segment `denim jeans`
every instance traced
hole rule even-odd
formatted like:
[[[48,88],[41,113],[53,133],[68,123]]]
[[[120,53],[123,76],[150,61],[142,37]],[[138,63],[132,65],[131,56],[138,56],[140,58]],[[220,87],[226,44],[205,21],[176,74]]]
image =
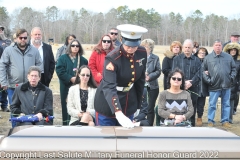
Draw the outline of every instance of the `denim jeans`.
[[[215,118],[215,114],[217,101],[219,96],[221,96],[221,123],[229,122],[230,108],[230,99],[231,89],[221,89],[223,90],[215,91],[210,91],[209,94],[209,100],[208,117],[208,123],[215,123],[214,118]]]
[[[12,98],[15,88],[8,88],[8,99],[10,106],[12,102]]]
[[[12,98],[15,88],[8,88],[8,99],[10,106],[12,103]],[[13,129],[16,125],[16,122],[13,122],[12,120],[12,127]],[[10,117],[13,118],[14,117],[11,112]]]

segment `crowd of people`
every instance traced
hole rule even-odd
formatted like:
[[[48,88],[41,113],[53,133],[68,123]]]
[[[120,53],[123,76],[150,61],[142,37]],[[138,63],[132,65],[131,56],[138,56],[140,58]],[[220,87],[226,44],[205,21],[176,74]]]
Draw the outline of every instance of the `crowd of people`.
[[[109,29],[109,33],[103,35],[93,49],[89,60],[83,57],[84,49],[74,34],[69,34],[63,46],[59,48],[55,60],[51,45],[42,42],[42,31],[40,27],[33,27],[30,34],[24,29],[18,29],[14,35],[14,41],[7,39],[4,34],[4,27],[0,25],[0,82],[1,86],[0,95],[1,109],[5,112],[11,112],[9,117],[20,117],[26,115],[32,115],[38,118],[38,122],[12,122],[12,127],[24,125],[52,125],[54,121],[46,118],[53,115],[53,95],[49,87],[54,71],[56,71],[60,85],[60,93],[63,125],[108,126],[122,126],[130,129],[136,126],[153,126],[155,121],[157,126],[203,126],[202,118],[206,99],[209,95],[208,118],[208,126],[213,127],[218,98],[221,97],[221,122],[224,127],[229,128],[233,122],[233,116],[236,112],[239,98],[240,68],[240,51],[239,36],[238,32],[232,32],[230,41],[222,45],[221,40],[216,40],[213,45],[213,50],[210,54],[207,49],[187,38],[183,43],[176,41],[171,42],[170,49],[164,53],[165,57],[160,65],[160,59],[154,52],[155,42],[151,39],[141,39],[143,34],[147,32],[147,28],[128,24],[124,24]],[[162,72],[164,76],[163,81],[164,90],[160,92],[158,79]]]

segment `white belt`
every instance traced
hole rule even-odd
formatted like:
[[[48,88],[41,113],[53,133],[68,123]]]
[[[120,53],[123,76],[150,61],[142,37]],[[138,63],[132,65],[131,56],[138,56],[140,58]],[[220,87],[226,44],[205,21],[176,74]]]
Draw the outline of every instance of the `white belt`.
[[[118,86],[116,87],[117,91],[127,92],[132,88],[134,83],[133,83],[128,87],[120,87]]]

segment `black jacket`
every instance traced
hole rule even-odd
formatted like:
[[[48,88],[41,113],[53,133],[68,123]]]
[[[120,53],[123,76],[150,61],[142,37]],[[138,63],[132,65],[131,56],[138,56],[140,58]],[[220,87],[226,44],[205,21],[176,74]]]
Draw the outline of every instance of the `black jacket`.
[[[165,56],[162,62],[162,71],[164,75],[164,90],[168,89],[167,88],[167,79],[168,75],[172,69],[173,58],[175,57],[173,52],[170,51],[166,51],[166,53],[164,53]]]
[[[203,79],[202,74],[203,74],[202,70],[202,66],[201,68],[200,75],[200,79],[198,87],[198,91],[199,97],[205,97],[209,96],[208,85]],[[202,64],[203,64],[203,60],[200,60]]]
[[[161,74],[161,68],[160,64],[159,57],[154,54],[151,53],[148,59],[147,58],[146,71],[148,74],[149,78],[150,78],[148,82],[150,86],[149,85],[150,89],[155,89],[159,88],[158,79]]]
[[[0,45],[0,58],[1,58],[3,51],[3,49]]]
[[[236,69],[236,77],[235,77],[231,86],[231,99],[235,99],[237,95],[238,90],[240,82],[240,60],[236,60],[238,59],[234,60],[235,61]]]
[[[203,70],[203,78],[206,83],[208,83],[209,87],[209,91],[215,91],[223,89],[227,89],[231,88],[231,84],[233,81],[236,75],[236,68],[235,63],[231,55],[228,54],[224,52],[221,52],[220,55],[216,55],[216,54],[213,50],[213,52],[205,57],[204,60],[202,67],[203,67],[202,72]],[[205,74],[205,71],[208,71],[208,75]]]
[[[120,110],[127,116],[134,114],[137,109],[140,109],[142,102],[142,97],[145,81],[145,73],[146,69],[147,55],[146,51],[144,47],[139,46],[133,57],[126,53],[121,44],[121,46],[112,51],[105,57],[105,61],[103,71],[103,78],[96,92],[94,104],[95,110],[97,112],[108,117],[115,117],[115,112]],[[134,83],[131,89],[126,92],[118,91],[116,87],[129,87],[132,83]]]
[[[199,58],[193,55],[190,56],[192,57],[187,58],[184,53],[183,53],[176,56],[174,57],[173,62],[172,70],[176,68],[178,68],[182,70],[184,74],[185,80],[192,80],[192,87],[189,88],[189,90],[196,92],[198,88],[198,86],[200,79],[200,73],[201,63]],[[186,58],[187,59],[189,60],[189,65],[185,63]]]
[[[42,47],[43,49],[43,55],[44,59],[43,57],[44,69],[44,76],[46,85],[48,86],[52,78],[55,68],[55,63],[54,56],[53,54],[51,45],[49,45],[45,43],[44,42]]]

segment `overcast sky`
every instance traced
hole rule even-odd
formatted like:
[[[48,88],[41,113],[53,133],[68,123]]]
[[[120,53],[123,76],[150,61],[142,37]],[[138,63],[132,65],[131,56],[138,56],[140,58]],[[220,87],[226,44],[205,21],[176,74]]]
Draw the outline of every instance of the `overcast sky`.
[[[213,13],[217,15],[222,15],[229,18],[235,18],[240,16],[240,0],[0,0],[0,6],[5,6],[10,14],[14,9],[26,7],[30,7],[36,10],[41,11],[45,10],[46,7],[51,6],[55,6],[59,9],[69,9],[78,11],[80,8],[84,8],[89,11],[96,12],[101,12],[106,13],[112,8],[118,8],[116,7],[127,5],[130,10],[141,8],[145,10],[153,8],[160,14],[167,14],[171,12],[180,13],[184,17],[188,16],[193,12],[198,9],[205,15],[209,15],[209,14]]]

